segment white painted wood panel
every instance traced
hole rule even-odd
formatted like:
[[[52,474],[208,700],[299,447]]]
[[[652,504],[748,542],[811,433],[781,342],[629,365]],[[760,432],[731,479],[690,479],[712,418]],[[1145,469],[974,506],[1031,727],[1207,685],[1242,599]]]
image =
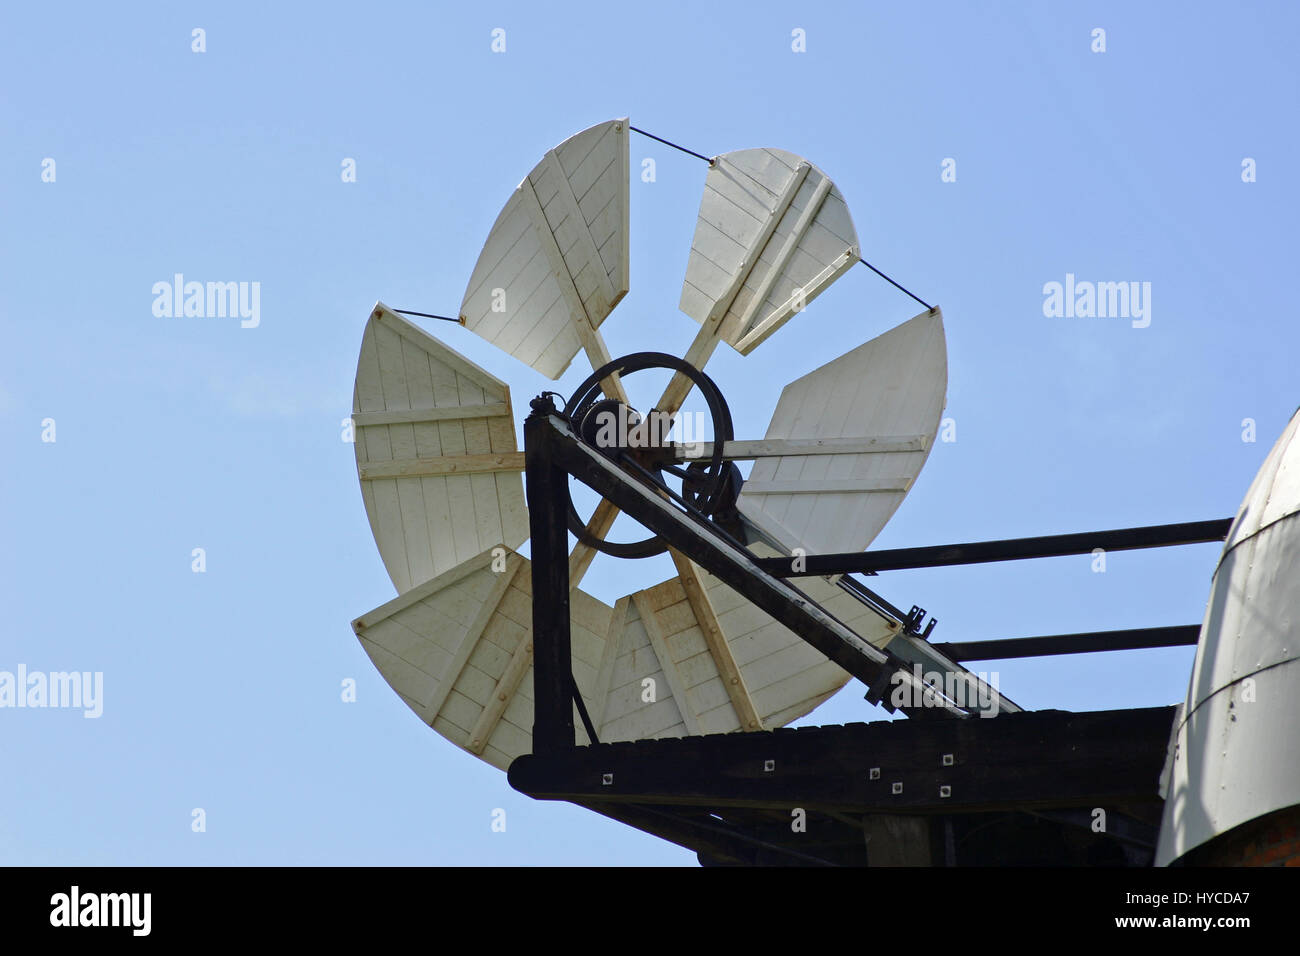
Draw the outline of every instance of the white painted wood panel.
[[[782,393],[765,438],[770,439],[870,440],[910,435],[923,438],[916,450],[881,453],[843,454],[796,454],[757,459],[737,503],[743,517],[789,553],[797,547],[810,554],[864,550],[896,511],[926,461],[938,430],[946,396],[947,367],[942,315],[937,309],[921,314],[788,385]]]
[[[530,564],[527,559],[508,551],[504,573],[496,570],[489,550],[410,590],[353,622],[362,645],[380,672],[422,720],[457,745],[503,769],[519,754],[530,752],[533,710]],[[571,591],[573,675],[603,742],[742,730],[733,690],[726,686],[681,580],[675,578],[621,599],[613,609],[578,589]],[[777,726],[806,712],[845,683],[849,676],[788,630],[698,568],[693,570],[728,647],[731,667],[738,668],[749,706],[765,727]],[[870,641],[886,644],[892,635],[889,622],[819,577],[803,582],[809,595]],[[645,679],[653,680],[654,700],[645,699]]]
[[[503,571],[496,571],[491,549],[457,567],[410,590],[354,622],[354,630],[377,668],[422,720],[459,745],[504,769],[512,758],[531,749],[531,587],[528,561],[510,550]],[[571,595],[573,622],[574,677],[590,709],[596,707],[595,691],[612,609],[582,592]]]
[[[458,745],[504,769],[514,757],[531,750],[532,688],[531,582],[528,561],[510,550],[505,573],[494,571],[491,550],[411,590],[353,622],[355,632],[377,668],[422,720]],[[708,708],[725,699],[726,692],[717,680],[686,688],[668,641],[674,639],[683,653],[691,648],[679,642],[680,632],[664,633],[647,591],[621,600],[615,610],[577,589],[571,594],[573,674],[589,710],[600,724],[602,739],[622,740],[690,733],[677,701],[691,696]],[[642,678],[655,679],[656,700],[642,701]],[[638,600],[653,622],[653,638],[638,614]],[[685,623],[680,611],[663,619],[672,627]]]
[[[672,698],[671,691],[641,618],[640,610],[635,601],[627,605],[627,615],[621,636],[620,651],[614,662],[610,693],[604,708],[604,722],[598,730],[602,740],[624,740],[685,735],[686,729],[678,709]],[[648,687],[644,683],[647,679],[654,682]],[[653,696],[653,700],[645,700],[645,696]]]
[[[831,180],[817,167],[786,151],[762,148],[736,151],[719,156],[708,171],[679,306],[684,312],[703,324],[720,317],[720,338],[747,355],[851,267],[859,259],[858,242],[845,201]]]
[[[699,734],[698,721],[684,683],[667,645],[664,630],[650,602],[646,590],[633,594],[633,601],[637,608],[641,622],[659,664],[669,691],[688,734]]]
[[[496,544],[515,549],[527,538],[528,525],[508,386],[380,303],[373,310],[365,328],[354,390],[355,454],[366,510],[382,559],[397,590],[403,592],[454,567]]]
[[[868,438],[770,439],[724,442],[723,457],[731,461],[797,455],[882,454],[923,450],[929,441],[928,436],[917,435]],[[675,447],[676,460],[682,461],[712,458],[714,442],[686,442]]]
[[[623,117],[584,130],[545,154],[508,200],[489,233],[463,297],[460,316],[466,327],[553,379],[558,379],[585,343],[579,323],[596,330],[628,290],[629,204],[628,123]]]

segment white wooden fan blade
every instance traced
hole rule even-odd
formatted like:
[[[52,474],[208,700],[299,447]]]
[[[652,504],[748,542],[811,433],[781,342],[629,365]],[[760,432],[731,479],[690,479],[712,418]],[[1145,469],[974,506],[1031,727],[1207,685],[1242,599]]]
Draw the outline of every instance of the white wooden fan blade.
[[[610,634],[617,646],[606,649],[614,658],[605,708],[597,726],[601,739],[637,739],[633,736],[667,736],[761,730],[782,726],[814,709],[848,682],[850,676],[811,645],[703,569],[693,565],[688,572],[631,596],[623,628],[611,627]],[[822,578],[799,581],[804,592],[869,642],[883,647],[901,628],[900,624],[861,603]],[[644,677],[653,677],[660,702],[653,713],[645,701]],[[693,600],[687,580],[696,581],[706,600]],[[711,628],[721,640],[710,640]]]
[[[362,646],[384,678],[422,720],[452,742],[505,771],[516,756],[532,752],[531,730],[533,723],[531,596],[530,561],[511,550],[490,549],[396,598],[352,622]],[[574,678],[590,712],[595,706],[592,696],[612,608],[576,588],[570,595],[572,664]],[[579,742],[588,742],[576,716]]]
[[[515,190],[490,231],[467,286],[459,315],[466,327],[552,379],[557,379],[628,290],[629,281],[629,212],[628,118],[601,123],[571,137],[549,152]]]
[[[853,454],[805,454],[757,459],[736,503],[743,518],[788,552],[800,547],[807,554],[862,551],[869,545],[900,505],[928,457],[937,433],[945,401],[947,378],[946,347],[941,313],[937,308],[920,314],[785,387],[768,428],[766,439],[862,439],[866,444],[874,439],[882,450]]]
[[[724,153],[715,159],[707,175],[679,306],[682,311],[707,327],[717,320],[720,337],[742,354],[748,354],[859,260],[859,245],[847,205],[831,179],[804,158],[779,149],[759,148]]]
[[[354,447],[366,511],[380,554],[399,594],[454,567],[496,543],[516,548],[527,538],[529,529],[522,480],[523,458],[517,447],[509,389],[503,382],[378,302],[365,326],[353,399]]]
[[[705,594],[703,622],[680,576],[622,598],[612,608],[576,587],[570,594],[573,676],[602,742],[774,728],[807,713],[845,684],[850,676],[793,633],[700,568],[691,575]],[[354,620],[354,633],[383,677],[423,722],[460,747],[504,770],[519,755],[532,752],[531,730],[534,716],[530,562],[512,550],[489,549]],[[809,595],[870,641],[884,647],[900,627],[821,579],[814,580]],[[732,673],[710,648],[704,629],[712,626],[727,642],[722,656],[739,670],[738,684],[757,719],[746,722],[726,679]],[[578,744],[589,742],[579,717],[574,714]]]

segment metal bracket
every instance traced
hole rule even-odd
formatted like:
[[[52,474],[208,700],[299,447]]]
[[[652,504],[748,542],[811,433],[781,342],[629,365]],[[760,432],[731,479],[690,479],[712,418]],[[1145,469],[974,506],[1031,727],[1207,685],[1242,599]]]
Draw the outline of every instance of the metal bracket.
[[[931,618],[928,624],[922,632],[921,626],[925,619],[927,611],[919,606],[913,605],[904,622],[906,631],[923,640],[927,640],[937,624],[937,619]]]

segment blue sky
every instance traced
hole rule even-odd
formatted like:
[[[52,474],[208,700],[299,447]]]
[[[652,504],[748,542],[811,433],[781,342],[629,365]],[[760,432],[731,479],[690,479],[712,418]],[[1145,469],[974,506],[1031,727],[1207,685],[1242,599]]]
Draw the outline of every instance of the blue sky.
[[[420,723],[376,673],[348,623],[394,595],[365,521],[351,446],[341,441],[364,320],[372,304],[454,313],[485,235],[511,190],[546,150],[576,131],[616,115],[705,154],[770,145],[805,155],[834,177],[852,210],[865,257],[945,312],[955,442],[939,445],[879,548],[1229,517],[1300,399],[1295,364],[1300,338],[1286,298],[1295,274],[1297,16],[1292,4],[568,4],[132,4],[7,5],[0,18],[0,312],[11,347],[0,354],[0,427],[11,464],[0,473],[1,669],[103,671],[103,716],[64,710],[0,710],[0,862],[20,864],[693,864],[694,855],[569,805],[535,803]],[[1199,622],[1217,547],[1110,555],[1104,575],[1085,557],[881,575],[872,584],[897,605],[922,604],[940,619],[937,641]],[[684,351],[697,327],[676,308],[705,168],[702,163],[635,136],[631,163],[656,159],[656,182],[632,181],[632,290],[603,328],[612,351]],[[915,314],[914,302],[859,268],[746,359],[723,347],[707,367],[731,402],[738,437],[761,437],[782,385]],[[1021,705],[1083,710],[1168,704],[1183,699],[1193,652],[1185,648],[986,664]],[[1043,286],[1070,273],[1083,280],[1151,282],[1151,323],[1043,316]],[[260,282],[260,320],[155,317],[151,287],[179,272],[194,280]],[[557,385],[459,327],[429,330],[511,384],[516,409],[544,387],[570,391],[588,370],[579,360]],[[670,576],[667,560],[629,563],[600,558],[584,586],[607,601]],[[854,684],[806,722],[878,719]],[[357,703],[340,701],[342,679],[357,679]],[[192,548],[206,549],[207,572],[191,572]],[[507,832],[491,832],[493,809],[507,810]],[[940,182],[944,159],[956,160],[957,182]],[[343,159],[356,160],[357,182],[341,182]],[[191,51],[193,28],[206,30],[206,53]],[[1242,182],[1243,159],[1256,160],[1257,182]],[[206,811],[206,832],[191,831],[192,809]],[[793,29],[806,31],[806,53],[791,51]],[[506,30],[506,52],[489,49],[496,27]],[[1092,53],[1094,28],[1106,30],[1106,52]],[[1245,418],[1256,421],[1257,442],[1241,440]]]

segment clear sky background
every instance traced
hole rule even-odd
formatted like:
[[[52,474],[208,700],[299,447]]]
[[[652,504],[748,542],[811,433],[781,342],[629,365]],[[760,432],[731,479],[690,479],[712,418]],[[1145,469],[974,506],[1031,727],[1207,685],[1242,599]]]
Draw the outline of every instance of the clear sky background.
[[[0,352],[0,603],[0,669],[103,671],[103,717],[58,710],[0,710],[0,862],[22,864],[694,864],[693,854],[569,805],[535,803],[421,723],[379,677],[350,630],[350,620],[394,596],[366,522],[351,446],[341,440],[364,322],[373,303],[454,315],[484,237],[512,189],[549,147],[615,115],[706,154],[769,145],[805,155],[833,176],[851,207],[865,257],[945,311],[955,443],[938,444],[911,495],[874,545],[894,547],[1229,517],[1300,399],[1294,313],[1299,14],[1292,3],[374,4],[6,4],[0,16],[0,314],[9,346]],[[872,584],[897,605],[921,604],[940,619],[936,641],[1199,622],[1217,546],[1110,555],[1104,574],[1085,557],[880,575]],[[685,350],[697,326],[676,308],[706,166],[636,135],[632,139],[632,291],[603,327],[612,353]],[[859,267],[746,359],[722,347],[708,366],[732,406],[738,438],[761,438],[782,385],[915,314],[919,306]],[[986,664],[1024,707],[1084,710],[1171,704],[1186,694],[1191,648]],[[1151,323],[1044,317],[1043,285],[1069,274],[1091,281],[1151,282]],[[194,280],[261,282],[261,321],[154,317],[152,286],[180,272]],[[458,326],[424,321],[425,328],[511,384],[516,410],[545,387],[568,393],[589,370],[580,357],[557,385]],[[607,601],[670,576],[669,562],[598,559],[584,587]],[[804,722],[880,719],[855,683]],[[635,176],[644,156],[657,160],[656,183]],[[206,549],[207,573],[191,572],[193,548]],[[956,159],[957,182],[940,182],[943,159]],[[340,701],[343,679],[357,680],[358,701]],[[341,182],[343,159],[356,159],[357,183]],[[507,832],[491,832],[493,809],[507,810]],[[506,29],[506,53],[490,52],[495,27]],[[191,832],[192,809],[205,809],[207,832]],[[191,52],[193,28],[206,30],[206,53]],[[1245,157],[1256,160],[1258,182],[1241,181]],[[791,51],[793,29],[806,30],[806,53]],[[44,418],[56,420],[56,442],[41,441]],[[1106,29],[1106,52],[1091,52],[1096,27]],[[56,181],[42,182],[43,159],[55,159]]]

